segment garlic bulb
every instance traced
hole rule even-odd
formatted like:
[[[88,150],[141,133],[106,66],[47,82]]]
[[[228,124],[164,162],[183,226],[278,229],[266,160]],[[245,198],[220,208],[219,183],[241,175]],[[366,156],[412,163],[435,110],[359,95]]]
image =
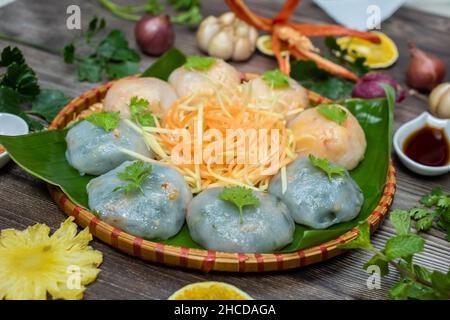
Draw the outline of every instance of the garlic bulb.
[[[443,83],[434,88],[429,97],[429,106],[431,113],[438,117],[442,118],[446,118],[450,119],[450,83]]]
[[[203,20],[197,32],[197,41],[201,50],[212,56],[226,60],[243,61],[248,59],[255,50],[258,33],[256,29],[243,21],[237,18],[233,12],[227,12],[218,17],[210,16]]]

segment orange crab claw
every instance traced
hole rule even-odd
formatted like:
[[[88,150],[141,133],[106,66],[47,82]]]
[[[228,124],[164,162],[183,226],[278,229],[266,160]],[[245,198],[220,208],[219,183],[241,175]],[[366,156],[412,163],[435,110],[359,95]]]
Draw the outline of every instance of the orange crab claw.
[[[286,22],[294,12],[296,8],[299,4],[301,0],[287,0],[278,14],[272,18],[272,22],[273,24]]]
[[[282,72],[287,75],[289,75],[290,71],[286,63],[286,60],[282,57],[281,52],[281,42],[276,32],[272,32],[272,50],[278,62],[279,67],[281,71]]]
[[[311,37],[330,36],[352,36],[364,39],[370,41],[374,43],[380,43],[381,41],[378,36],[372,33],[368,32],[364,32],[356,30],[350,29],[337,25],[325,25],[303,24],[289,23],[289,26],[293,28],[305,36]]]
[[[270,19],[262,17],[254,13],[247,7],[243,1],[239,0],[225,0],[225,2],[228,6],[236,15],[240,19],[253,26],[258,29],[265,31],[271,31],[272,28],[271,25],[272,24]]]
[[[350,71],[343,67],[332,62],[313,52],[305,50],[291,46],[290,50],[295,57],[302,60],[310,60],[315,61],[318,67],[331,73],[332,74],[354,81],[358,81],[359,77]]]

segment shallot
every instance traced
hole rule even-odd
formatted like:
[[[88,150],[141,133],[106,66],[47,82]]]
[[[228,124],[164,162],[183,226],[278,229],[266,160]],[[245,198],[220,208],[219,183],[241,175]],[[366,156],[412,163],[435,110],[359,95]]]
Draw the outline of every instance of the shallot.
[[[438,57],[430,53],[428,53],[416,47],[415,43],[409,43],[411,59],[406,74],[406,83],[412,88],[422,91],[430,91],[443,81],[446,71],[446,66]]]
[[[405,97],[405,91],[401,87],[395,80],[395,79],[388,75],[380,72],[373,72],[365,75],[359,80],[353,88],[352,93],[352,97],[357,98],[369,99],[376,98],[385,98],[385,93],[382,84],[387,84],[391,86],[395,89],[396,93],[396,102],[401,102]]]

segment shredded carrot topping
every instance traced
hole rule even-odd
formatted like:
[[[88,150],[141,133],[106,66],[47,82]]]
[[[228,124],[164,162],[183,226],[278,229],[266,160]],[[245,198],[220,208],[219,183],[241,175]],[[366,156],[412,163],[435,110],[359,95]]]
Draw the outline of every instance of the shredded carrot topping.
[[[253,189],[263,191],[267,189],[270,178],[289,163],[295,159],[295,140],[290,130],[286,128],[286,122],[283,115],[276,116],[272,113],[245,105],[241,99],[220,99],[215,95],[199,94],[194,97],[182,97],[173,104],[157,128],[144,128],[145,136],[150,148],[157,154],[157,160],[176,168],[181,172],[195,194],[210,187],[239,185]]]

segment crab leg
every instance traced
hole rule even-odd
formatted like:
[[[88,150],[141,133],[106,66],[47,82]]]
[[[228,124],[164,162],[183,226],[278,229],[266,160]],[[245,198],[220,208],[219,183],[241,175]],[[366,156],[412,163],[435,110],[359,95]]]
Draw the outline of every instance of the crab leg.
[[[359,77],[345,68],[330,61],[313,52],[301,49],[291,45],[290,50],[293,55],[299,59],[305,60],[310,60],[315,61],[318,67],[331,73],[332,74],[354,81],[358,81]]]
[[[309,100],[315,104],[328,103],[329,103],[333,101],[329,99],[325,97],[324,97],[317,93],[313,91],[306,89],[305,89]]]
[[[280,69],[284,74],[289,75],[289,69],[286,64],[286,60],[282,57],[281,52],[281,42],[276,32],[272,32],[272,49],[277,60]]]
[[[296,30],[305,36],[311,37],[330,36],[353,36],[364,39],[370,41],[374,43],[380,43],[380,40],[378,36],[372,33],[368,32],[364,32],[356,30],[350,29],[336,25],[323,25],[303,24],[289,23],[288,25]]]
[[[258,29],[265,31],[271,31],[272,28],[271,25],[272,24],[270,19],[259,16],[251,11],[241,0],[225,0],[226,3],[233,12],[242,20]]]
[[[296,8],[299,4],[301,0],[287,0],[283,6],[282,10],[275,16],[271,19],[274,24],[279,23],[283,23],[287,21],[294,12]]]

